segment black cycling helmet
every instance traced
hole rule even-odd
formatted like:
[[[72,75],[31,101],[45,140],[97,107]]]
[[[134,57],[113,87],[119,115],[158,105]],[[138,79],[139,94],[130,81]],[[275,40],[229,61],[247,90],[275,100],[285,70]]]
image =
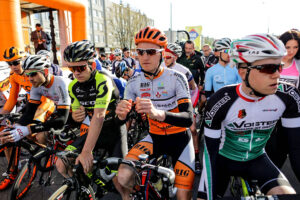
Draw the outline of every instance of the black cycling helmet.
[[[67,46],[65,50],[64,51],[64,60],[68,62],[72,62],[89,61],[90,59],[94,59],[94,57],[95,53],[96,53],[94,44],[87,40],[83,40],[75,42],[74,42]]]

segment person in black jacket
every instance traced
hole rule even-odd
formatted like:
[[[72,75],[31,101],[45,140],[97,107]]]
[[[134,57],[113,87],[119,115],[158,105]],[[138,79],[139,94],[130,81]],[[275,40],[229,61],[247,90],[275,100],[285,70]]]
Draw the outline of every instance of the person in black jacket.
[[[189,40],[185,42],[184,48],[184,52],[186,52],[176,61],[179,63],[185,66],[186,67],[191,71],[195,81],[199,87],[200,92],[203,88],[204,78],[204,65],[201,56],[203,55],[199,52],[195,51],[194,44],[194,42]]]

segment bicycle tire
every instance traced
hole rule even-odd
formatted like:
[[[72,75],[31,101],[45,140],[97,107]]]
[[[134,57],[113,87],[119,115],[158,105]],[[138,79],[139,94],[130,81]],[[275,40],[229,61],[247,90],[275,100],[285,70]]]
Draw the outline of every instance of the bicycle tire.
[[[23,167],[19,174],[18,175],[13,185],[11,192],[11,200],[15,200],[20,199],[27,193],[31,186],[36,176],[37,171],[35,163],[27,162]]]
[[[76,190],[72,189],[72,190],[68,188],[70,187],[67,183],[59,188],[50,196],[48,200],[66,200],[73,199],[77,196],[76,200],[84,200],[88,199],[90,200],[94,200],[96,199],[94,190],[93,189],[90,185],[86,188],[83,190],[81,186],[81,194],[76,195]],[[83,192],[84,190],[84,193],[82,193]]]

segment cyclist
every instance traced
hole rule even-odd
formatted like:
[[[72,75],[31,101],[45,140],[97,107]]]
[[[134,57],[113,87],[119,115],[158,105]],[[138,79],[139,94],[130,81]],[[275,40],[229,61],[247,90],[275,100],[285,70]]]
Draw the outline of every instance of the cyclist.
[[[205,114],[205,142],[204,159],[202,175],[200,180],[198,197],[210,199],[216,199],[218,195],[222,196],[227,186],[230,175],[240,176],[249,180],[257,180],[258,186],[263,193],[268,195],[277,194],[294,194],[296,193],[280,170],[271,162],[264,150],[265,145],[269,138],[271,133],[279,118],[281,118],[290,147],[293,151],[290,158],[296,163],[297,171],[300,169],[299,148],[300,115],[299,94],[295,87],[285,84],[279,84],[280,71],[282,70],[281,58],[285,55],[285,48],[282,42],[275,37],[267,34],[256,34],[247,36],[240,40],[234,41],[231,45],[231,59],[236,63],[243,81],[241,84],[223,87],[214,94],[208,101]],[[204,190],[207,195],[203,195]]]
[[[205,78],[205,94],[208,99],[211,95],[211,94],[215,92],[224,86],[232,84],[240,83],[242,81],[240,77],[236,68],[237,67],[234,67],[230,66],[230,60],[229,53],[231,40],[228,38],[222,38],[215,43],[215,48],[218,53],[219,58],[219,62],[215,65],[211,67],[206,71]]]
[[[169,68],[182,73],[185,75],[188,81],[193,107],[194,108],[196,107],[198,102],[199,96],[199,92],[197,86],[189,69],[178,63],[176,61],[181,55],[182,54],[182,50],[181,46],[175,43],[169,43],[165,49],[164,54],[164,61],[162,65]],[[194,114],[192,126],[190,128],[192,135],[193,142],[195,150],[195,156],[196,160],[195,165],[197,175],[198,174],[200,173],[200,168],[201,168],[198,154],[199,154],[198,142],[199,138],[197,133],[196,124],[196,115]],[[195,109],[194,112],[195,114]]]
[[[51,67],[49,69],[51,74],[55,75],[56,76],[63,76],[63,73],[59,66],[60,65],[57,65],[53,63],[51,63]],[[47,50],[41,50],[39,51],[38,51],[36,55],[43,55],[47,57],[51,62],[52,59],[51,52]]]
[[[137,73],[141,72],[141,69],[134,69],[127,66],[125,62],[124,63],[123,61],[119,63],[115,70],[115,73],[118,78],[122,78],[126,80],[126,81],[130,80],[128,79],[133,76]]]
[[[205,44],[202,48],[204,61],[205,69],[205,71],[209,68],[218,63],[218,60],[212,51],[211,47],[209,46],[211,45]]]
[[[130,56],[130,51],[128,47],[124,47],[123,50],[124,59],[130,64],[130,68],[135,69],[136,69],[136,63],[134,59]]]
[[[115,69],[120,62],[124,61],[128,67],[131,67],[127,60],[126,61],[123,57],[122,59],[122,50],[120,49],[115,49],[113,53],[113,54],[115,57],[115,59],[112,63],[112,74],[115,74]]]
[[[23,66],[24,73],[29,79],[29,80],[33,86],[30,91],[30,99],[27,106],[25,111],[18,123],[13,130],[6,132],[2,132],[3,139],[9,142],[15,142],[31,134],[43,132],[45,134],[38,134],[37,137],[38,141],[46,141],[46,136],[45,131],[49,131],[50,128],[59,129],[63,128],[68,118],[70,107],[70,98],[67,91],[67,87],[69,83],[69,79],[66,79],[60,76],[54,76],[49,73],[50,61],[47,57],[39,55],[32,55],[27,57],[24,61]],[[38,113],[44,110],[39,110],[38,107],[40,105],[42,96],[51,99],[55,103],[56,107],[56,116],[44,122],[39,121],[34,118],[35,113]],[[47,115],[51,115],[54,111],[54,109],[48,112],[43,114]]]
[[[192,125],[192,105],[189,92],[188,84],[185,76],[181,73],[162,67],[162,52],[167,44],[167,38],[160,30],[150,27],[146,27],[138,32],[135,37],[140,64],[143,71],[130,78],[126,86],[124,100],[120,101],[115,112],[120,120],[125,120],[132,107],[132,101],[135,101],[135,108],[138,113],[146,113],[149,121],[149,134],[141,141],[130,150],[126,158],[138,160],[138,155],[145,153],[152,153],[156,156],[163,154],[171,155],[175,173],[176,171],[175,185],[178,189],[177,195],[177,199],[191,199],[191,193],[194,177],[194,150],[190,133],[187,128]],[[118,180],[122,187],[121,195],[123,199],[130,199],[129,194],[134,186],[134,176],[131,170],[126,166],[121,165],[118,172]]]
[[[115,117],[115,108],[119,98],[119,92],[112,79],[103,72],[95,71],[95,58],[94,60],[95,49],[94,45],[88,40],[82,40],[70,44],[64,51],[64,58],[67,63],[69,68],[73,72],[75,79],[69,84],[69,91],[72,101],[72,118],[77,122],[82,123],[81,130],[81,136],[65,149],[68,150],[78,150],[80,153],[75,162],[76,164],[81,163],[85,173],[89,173],[93,165],[93,157],[92,153],[94,149],[102,148],[108,151],[109,156],[120,157],[124,157],[127,151],[126,136],[126,129],[122,122]],[[62,160],[58,159],[56,165],[59,172],[65,177],[69,177],[72,173],[71,171],[67,171],[67,166]]]
[[[9,93],[9,96],[4,106],[0,113],[1,114],[7,114],[13,111],[14,108],[17,103],[18,99],[18,95],[19,95],[22,89],[29,94],[32,86],[30,82],[28,77],[24,75],[24,71],[21,65],[25,56],[25,52],[20,49],[16,47],[10,47],[4,51],[4,56],[3,54],[4,59],[10,67],[11,71],[10,70],[9,82],[11,86]],[[55,108],[54,103],[49,99],[45,97],[41,98],[41,103],[38,108],[39,112],[35,113],[34,119],[39,121],[44,122],[50,114]],[[4,179],[0,184],[0,190],[7,188],[13,181],[17,174],[11,173],[8,178]],[[9,149],[4,151],[8,161],[11,156],[11,150]],[[15,169],[11,169],[12,172],[15,172]],[[31,98],[27,94],[27,99]]]

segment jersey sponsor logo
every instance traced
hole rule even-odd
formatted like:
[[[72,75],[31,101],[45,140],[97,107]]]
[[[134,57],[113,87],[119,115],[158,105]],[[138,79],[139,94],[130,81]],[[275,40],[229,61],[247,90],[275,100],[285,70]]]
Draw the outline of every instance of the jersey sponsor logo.
[[[75,91],[77,92],[75,93],[85,93],[85,91],[81,90],[78,86]]]
[[[162,96],[167,97],[168,96],[168,92],[166,91],[162,91]]]
[[[140,91],[150,91],[152,89],[148,88],[142,88],[144,89],[140,89]]]
[[[161,96],[161,95],[158,91],[155,96],[158,98],[162,97]]]
[[[249,122],[243,121],[240,123],[234,122],[228,125],[228,127],[231,127],[238,130],[247,130],[255,128],[256,129],[264,129],[274,127],[276,123],[279,120],[274,120],[270,121],[265,121],[253,122]]]
[[[297,80],[296,79],[282,78],[282,76],[279,80],[282,82],[286,82],[294,85],[295,87],[297,84]]]
[[[142,88],[146,88],[150,86],[150,82],[145,82],[147,83],[140,83],[140,87]]]
[[[188,177],[190,173],[190,170],[176,169],[175,172],[176,175],[179,176],[184,177]]]
[[[296,103],[298,108],[298,112],[300,112],[300,98],[298,93],[296,92],[295,91],[293,86],[286,84],[279,84],[278,89],[280,91],[284,93],[288,94],[294,99]]]
[[[151,94],[149,93],[142,93],[141,96],[142,98],[147,97],[151,97]]]
[[[206,112],[206,114],[205,121],[206,123],[210,128],[212,120],[215,115],[220,108],[231,99],[228,95],[229,94],[225,94],[225,96],[216,103],[211,109],[211,110]]]
[[[79,101],[80,103],[80,105],[85,106],[94,106],[95,105],[95,101]]]
[[[179,79],[181,86],[182,84],[182,88],[183,88],[187,91],[189,91],[188,83],[187,82],[184,78],[184,76],[182,76],[182,75],[178,73],[174,73],[175,76],[179,78],[178,81]]]
[[[275,109],[264,109],[261,111],[266,112],[273,112],[271,111],[276,112],[278,109],[277,108]]]
[[[238,118],[242,119],[246,116],[246,112],[245,109],[241,109],[243,110],[239,110],[238,114]]]
[[[170,108],[171,106],[171,108],[175,106],[176,105],[176,101],[173,101],[173,102],[166,104],[155,104],[154,106],[157,108]]]
[[[132,148],[137,149],[138,149],[142,151],[146,154],[150,155],[151,153],[151,152],[147,147],[143,145],[138,143],[139,144],[137,144]]]
[[[107,84],[106,86],[107,81],[105,81],[101,82],[97,87],[97,89],[100,93],[100,91],[103,91],[101,94],[97,95],[96,99],[97,98],[102,98],[107,94],[108,90]]]
[[[158,89],[165,89],[164,84],[163,82],[159,82],[158,85]]]

